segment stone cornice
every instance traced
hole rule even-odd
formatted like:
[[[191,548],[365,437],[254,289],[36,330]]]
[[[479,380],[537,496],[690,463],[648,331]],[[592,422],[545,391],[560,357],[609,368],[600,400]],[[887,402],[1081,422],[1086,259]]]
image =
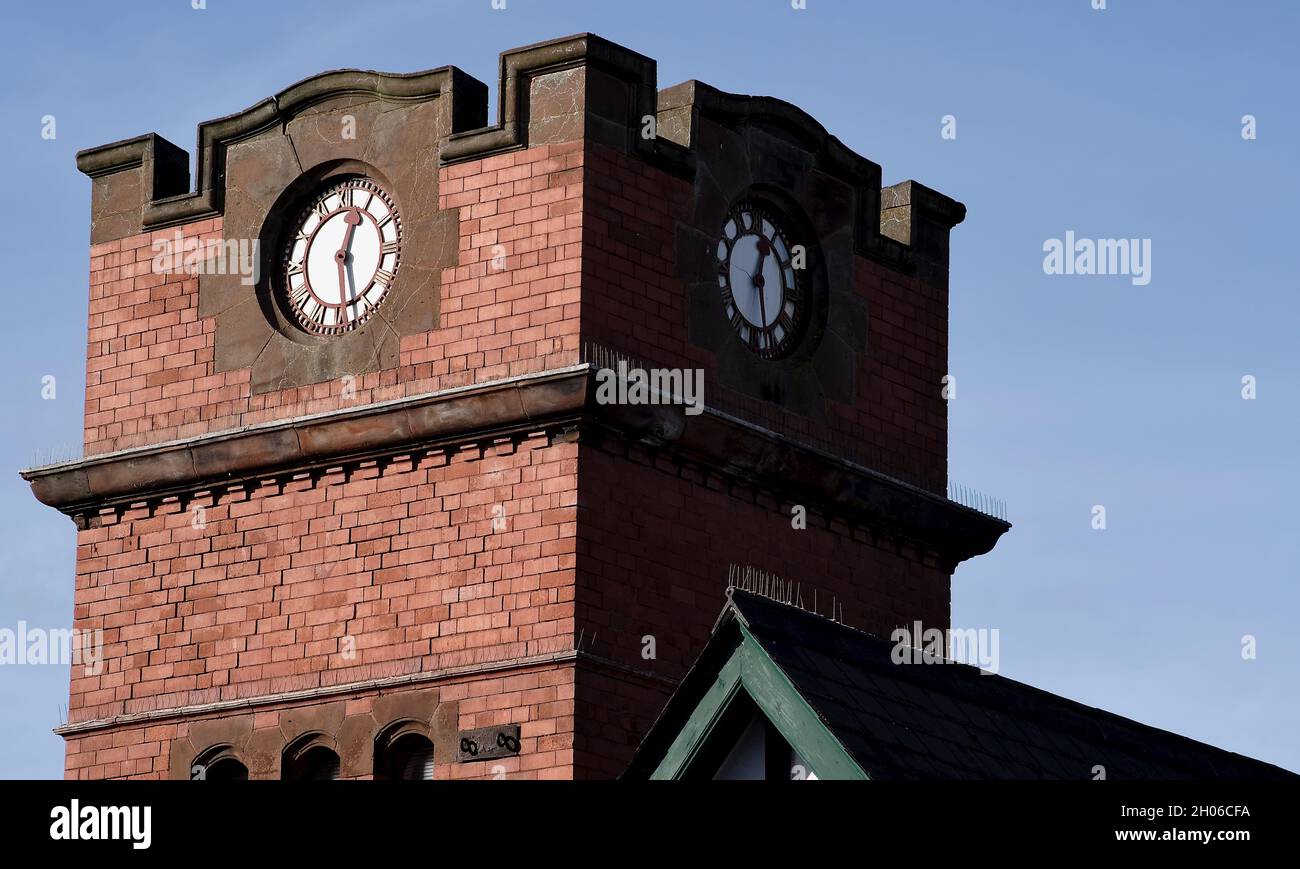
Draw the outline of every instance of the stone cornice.
[[[93,515],[227,487],[370,460],[544,431],[578,430],[581,437],[609,434],[668,453],[674,459],[772,493],[786,503],[801,503],[830,517],[922,543],[952,565],[988,551],[1011,525],[938,495],[713,409],[689,416],[680,405],[604,405],[595,401],[595,365],[585,363],[565,368],[133,449],[22,471],[38,499],[84,524]]]
[[[426,447],[506,436],[577,416],[586,401],[588,366],[578,366],[273,422],[94,456],[20,472],[39,501],[77,518],[133,504],[189,495],[209,488],[395,454],[415,446]]]
[[[680,464],[691,464],[708,473],[717,473],[771,494],[785,505],[798,503],[827,517],[910,541],[939,554],[950,570],[959,562],[989,552],[1011,524],[898,479],[711,408],[696,416],[687,416],[679,405],[612,406],[599,407],[600,412],[590,418],[598,425],[623,437],[663,451]]]

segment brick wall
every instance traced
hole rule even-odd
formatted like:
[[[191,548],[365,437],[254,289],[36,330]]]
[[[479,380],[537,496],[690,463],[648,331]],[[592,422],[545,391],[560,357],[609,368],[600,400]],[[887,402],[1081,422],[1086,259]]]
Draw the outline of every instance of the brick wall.
[[[105,631],[102,671],[92,676],[73,668],[69,720],[75,722],[200,703],[217,702],[560,652],[572,649],[577,445],[540,439],[428,457],[416,467],[401,459],[382,470],[375,464],[255,489],[246,496],[187,508],[166,504],[152,517],[143,509],[129,511],[117,522],[110,514],[79,533],[75,604],[77,629]],[[69,770],[98,767],[110,761],[97,755],[83,758],[96,736],[70,742]],[[154,741],[135,727],[131,739]]]
[[[443,274],[440,329],[404,338],[397,368],[359,375],[345,392],[340,380],[252,395],[249,369],[218,372],[214,364],[215,328],[212,318],[198,318],[198,277],[182,273],[154,273],[155,241],[175,239],[175,227],[91,246],[85,449],[89,455],[389,399],[576,363],[577,357],[583,149],[581,141],[538,147],[443,168],[440,174],[440,207],[460,212],[459,265]],[[221,239],[220,218],[181,226],[184,239]],[[504,269],[494,269],[493,258],[504,251]]]
[[[702,648],[721,609],[729,564],[752,564],[802,584],[803,604],[829,614],[834,599],[848,624],[881,634],[917,619],[936,627],[949,625],[950,575],[933,558],[810,512],[806,531],[791,527],[791,505],[636,448],[626,451],[583,445],[579,460],[578,628],[596,641],[592,653],[673,681],[681,677]],[[693,346],[687,333],[687,291],[676,267],[675,225],[693,209],[691,183],[605,146],[588,144],[583,257],[582,336],[659,366],[703,368],[707,402],[816,445],[830,445],[843,455],[860,446],[873,466],[901,470],[912,478],[946,480],[946,407],[938,387],[946,371],[947,294],[861,256],[854,272],[857,288],[869,305],[867,351],[859,357],[854,404],[833,404],[825,419],[809,419],[718,387],[715,354]],[[580,674],[576,776],[618,776],[671,691],[662,683],[629,672]],[[654,636],[657,658],[642,658],[643,637]]]
[[[718,387],[715,354],[692,346],[687,333],[687,294],[676,263],[675,221],[689,219],[693,206],[692,183],[601,144],[588,144],[583,261],[583,338],[606,344],[657,366],[703,368],[707,403],[834,452],[854,456],[877,469],[897,472],[910,481],[931,481],[939,489],[947,480],[947,408],[941,394],[941,380],[947,372],[947,293],[865,257],[857,257],[854,273],[857,290],[868,304],[867,350],[857,358],[856,395],[852,404],[831,402],[826,419],[816,420],[783,411],[777,406]]]

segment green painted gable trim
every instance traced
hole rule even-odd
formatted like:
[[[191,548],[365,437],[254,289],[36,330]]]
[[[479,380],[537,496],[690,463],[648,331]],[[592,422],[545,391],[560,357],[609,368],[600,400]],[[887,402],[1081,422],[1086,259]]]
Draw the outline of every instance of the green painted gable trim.
[[[713,683],[691,712],[649,778],[657,780],[682,778],[705,745],[725,712],[741,691],[746,693],[783,737],[801,756],[819,780],[864,780],[868,778],[782,671],[771,659],[745,627],[737,621],[740,635]]]

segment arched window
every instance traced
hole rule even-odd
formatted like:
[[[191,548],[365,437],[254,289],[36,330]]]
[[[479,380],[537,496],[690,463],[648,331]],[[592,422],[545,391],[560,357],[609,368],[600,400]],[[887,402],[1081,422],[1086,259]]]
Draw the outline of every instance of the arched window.
[[[192,780],[223,781],[245,781],[249,778],[247,767],[235,754],[230,745],[218,745],[205,750],[198,755],[191,765],[190,776]]]
[[[331,740],[321,734],[308,734],[292,742],[285,750],[282,756],[282,780],[334,780],[339,777],[340,761]]]
[[[375,760],[374,776],[375,780],[432,780],[434,776],[434,746],[428,735],[427,726],[414,721],[402,721],[390,725],[382,731],[376,739],[374,756]]]

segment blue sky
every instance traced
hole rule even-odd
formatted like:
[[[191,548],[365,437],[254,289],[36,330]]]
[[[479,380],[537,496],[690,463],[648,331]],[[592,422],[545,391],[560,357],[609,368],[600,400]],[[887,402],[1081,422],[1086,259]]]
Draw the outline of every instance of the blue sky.
[[[1098,12],[1089,0],[811,1],[799,12],[785,0],[662,0],[634,3],[511,0],[499,11],[488,0],[278,3],[214,0],[196,11],[188,0],[129,3],[53,2],[9,8],[0,135],[0,261],[8,265],[6,340],[0,343],[0,456],[1,628],[70,624],[75,536],[70,520],[37,503],[16,473],[44,449],[65,454],[80,441],[85,352],[89,181],[74,170],[75,151],[152,130],[192,149],[197,122],[235,112],[310,74],[346,66],[403,72],[455,64],[495,88],[498,51],[583,30],[594,32],[658,59],[661,87],[694,77],[729,91],[779,96],[806,109],[850,147],[883,165],[885,184],[914,178],[967,204],[970,214],[953,235],[950,359],[959,389],[950,410],[951,478],[1004,498],[1015,527],[991,554],[960,566],[953,580],[954,625],[1000,629],[1000,673],[1120,714],[1300,771],[1300,632],[1288,622],[1300,612],[1296,565],[1300,562],[1300,443],[1296,208],[1300,5],[1288,0],[1235,3],[1181,0],[1111,0]],[[62,771],[62,741],[51,733],[67,700],[67,667],[0,666],[0,777],[57,777]],[[1137,287],[1125,276],[1046,276],[1042,243],[1072,230],[1078,237],[1151,239],[1151,282]],[[1257,140],[1240,136],[1245,113],[1257,117]],[[1258,398],[1241,399],[1244,375],[1257,378]],[[55,115],[57,139],[41,138],[44,115]],[[1241,658],[1245,634],[1256,637],[1258,658]],[[1107,529],[1092,529],[1092,507],[1107,509]],[[956,116],[956,139],[940,136],[944,115]],[[57,399],[40,396],[45,375],[57,378]]]

